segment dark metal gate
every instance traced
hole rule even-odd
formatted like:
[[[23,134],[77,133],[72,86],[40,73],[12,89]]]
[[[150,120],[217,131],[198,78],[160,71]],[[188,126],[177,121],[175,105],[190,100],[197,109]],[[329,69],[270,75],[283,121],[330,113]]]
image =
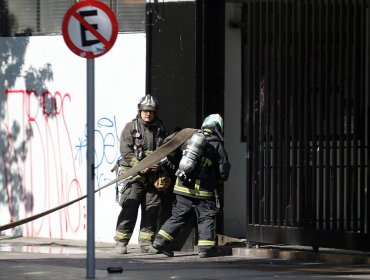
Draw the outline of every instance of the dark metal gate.
[[[370,219],[369,164],[370,107],[369,103],[370,61],[370,17],[368,0],[245,0],[243,6],[242,38],[243,42],[243,101],[244,133],[247,143],[248,156],[247,161],[247,240],[264,243],[277,243],[370,251],[369,223]]]

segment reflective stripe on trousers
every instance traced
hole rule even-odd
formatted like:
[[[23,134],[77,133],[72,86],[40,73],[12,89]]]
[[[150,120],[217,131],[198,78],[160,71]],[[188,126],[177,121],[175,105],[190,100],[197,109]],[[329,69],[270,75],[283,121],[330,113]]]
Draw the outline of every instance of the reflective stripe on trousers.
[[[154,238],[154,232],[142,231],[140,231],[139,234],[139,240],[143,240],[152,241]]]
[[[116,242],[117,241],[123,241],[127,240],[127,241],[131,238],[132,234],[131,232],[126,232],[118,231],[117,229],[115,237]]]
[[[209,246],[207,247],[212,246],[216,245],[215,244],[215,241],[213,240],[198,240],[198,246],[200,247],[205,246]]]
[[[169,234],[163,230],[161,229],[158,233],[158,235],[160,235],[166,239],[167,240],[171,242],[172,240],[173,242],[173,237]]]

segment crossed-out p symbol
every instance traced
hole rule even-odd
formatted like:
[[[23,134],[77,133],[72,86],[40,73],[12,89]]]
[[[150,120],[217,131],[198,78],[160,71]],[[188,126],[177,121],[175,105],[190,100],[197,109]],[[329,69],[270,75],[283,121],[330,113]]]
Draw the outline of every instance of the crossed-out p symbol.
[[[115,15],[111,9],[103,3],[95,0],[87,0],[78,2],[69,9],[66,14],[63,21],[62,30],[63,37],[68,47],[77,55],[86,58],[93,58],[103,55],[111,49],[118,35],[118,24]]]
[[[98,44],[100,41],[96,39],[94,40],[87,40],[86,35],[86,33],[88,29],[82,24],[80,24],[81,37],[82,45],[83,47],[90,46],[96,44]],[[97,16],[97,10],[90,10],[86,11],[81,11],[79,12],[80,16],[84,18],[87,17]],[[91,24],[90,26],[96,30],[98,29],[98,24]]]

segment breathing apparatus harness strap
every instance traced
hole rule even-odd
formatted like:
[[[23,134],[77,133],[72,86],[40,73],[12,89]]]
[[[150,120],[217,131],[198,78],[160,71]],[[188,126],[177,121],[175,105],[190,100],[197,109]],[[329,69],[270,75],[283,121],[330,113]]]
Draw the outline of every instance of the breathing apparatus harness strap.
[[[183,144],[194,132],[197,129],[189,128],[185,128],[179,132],[168,142],[164,144],[154,151],[154,152],[147,156],[136,165],[124,172],[118,177],[107,184],[95,190],[94,193],[95,193],[107,187],[123,180],[126,180],[132,177],[144,169],[151,166],[156,163],[160,161]],[[29,222],[66,207],[75,203],[83,199],[87,198],[87,194],[76,199],[56,207],[32,216],[7,224],[0,226],[0,232]]]

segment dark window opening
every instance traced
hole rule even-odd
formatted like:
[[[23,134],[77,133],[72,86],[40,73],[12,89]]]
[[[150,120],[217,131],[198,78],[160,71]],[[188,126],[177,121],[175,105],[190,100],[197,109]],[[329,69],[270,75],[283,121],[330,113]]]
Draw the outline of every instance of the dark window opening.
[[[19,0],[15,1],[9,0],[0,0],[0,36],[19,36],[42,35],[56,35],[61,34],[62,21],[68,9],[77,1],[73,0]],[[119,26],[119,32],[124,33],[145,32],[145,10],[146,0],[103,0],[102,2],[111,8],[116,15]]]

